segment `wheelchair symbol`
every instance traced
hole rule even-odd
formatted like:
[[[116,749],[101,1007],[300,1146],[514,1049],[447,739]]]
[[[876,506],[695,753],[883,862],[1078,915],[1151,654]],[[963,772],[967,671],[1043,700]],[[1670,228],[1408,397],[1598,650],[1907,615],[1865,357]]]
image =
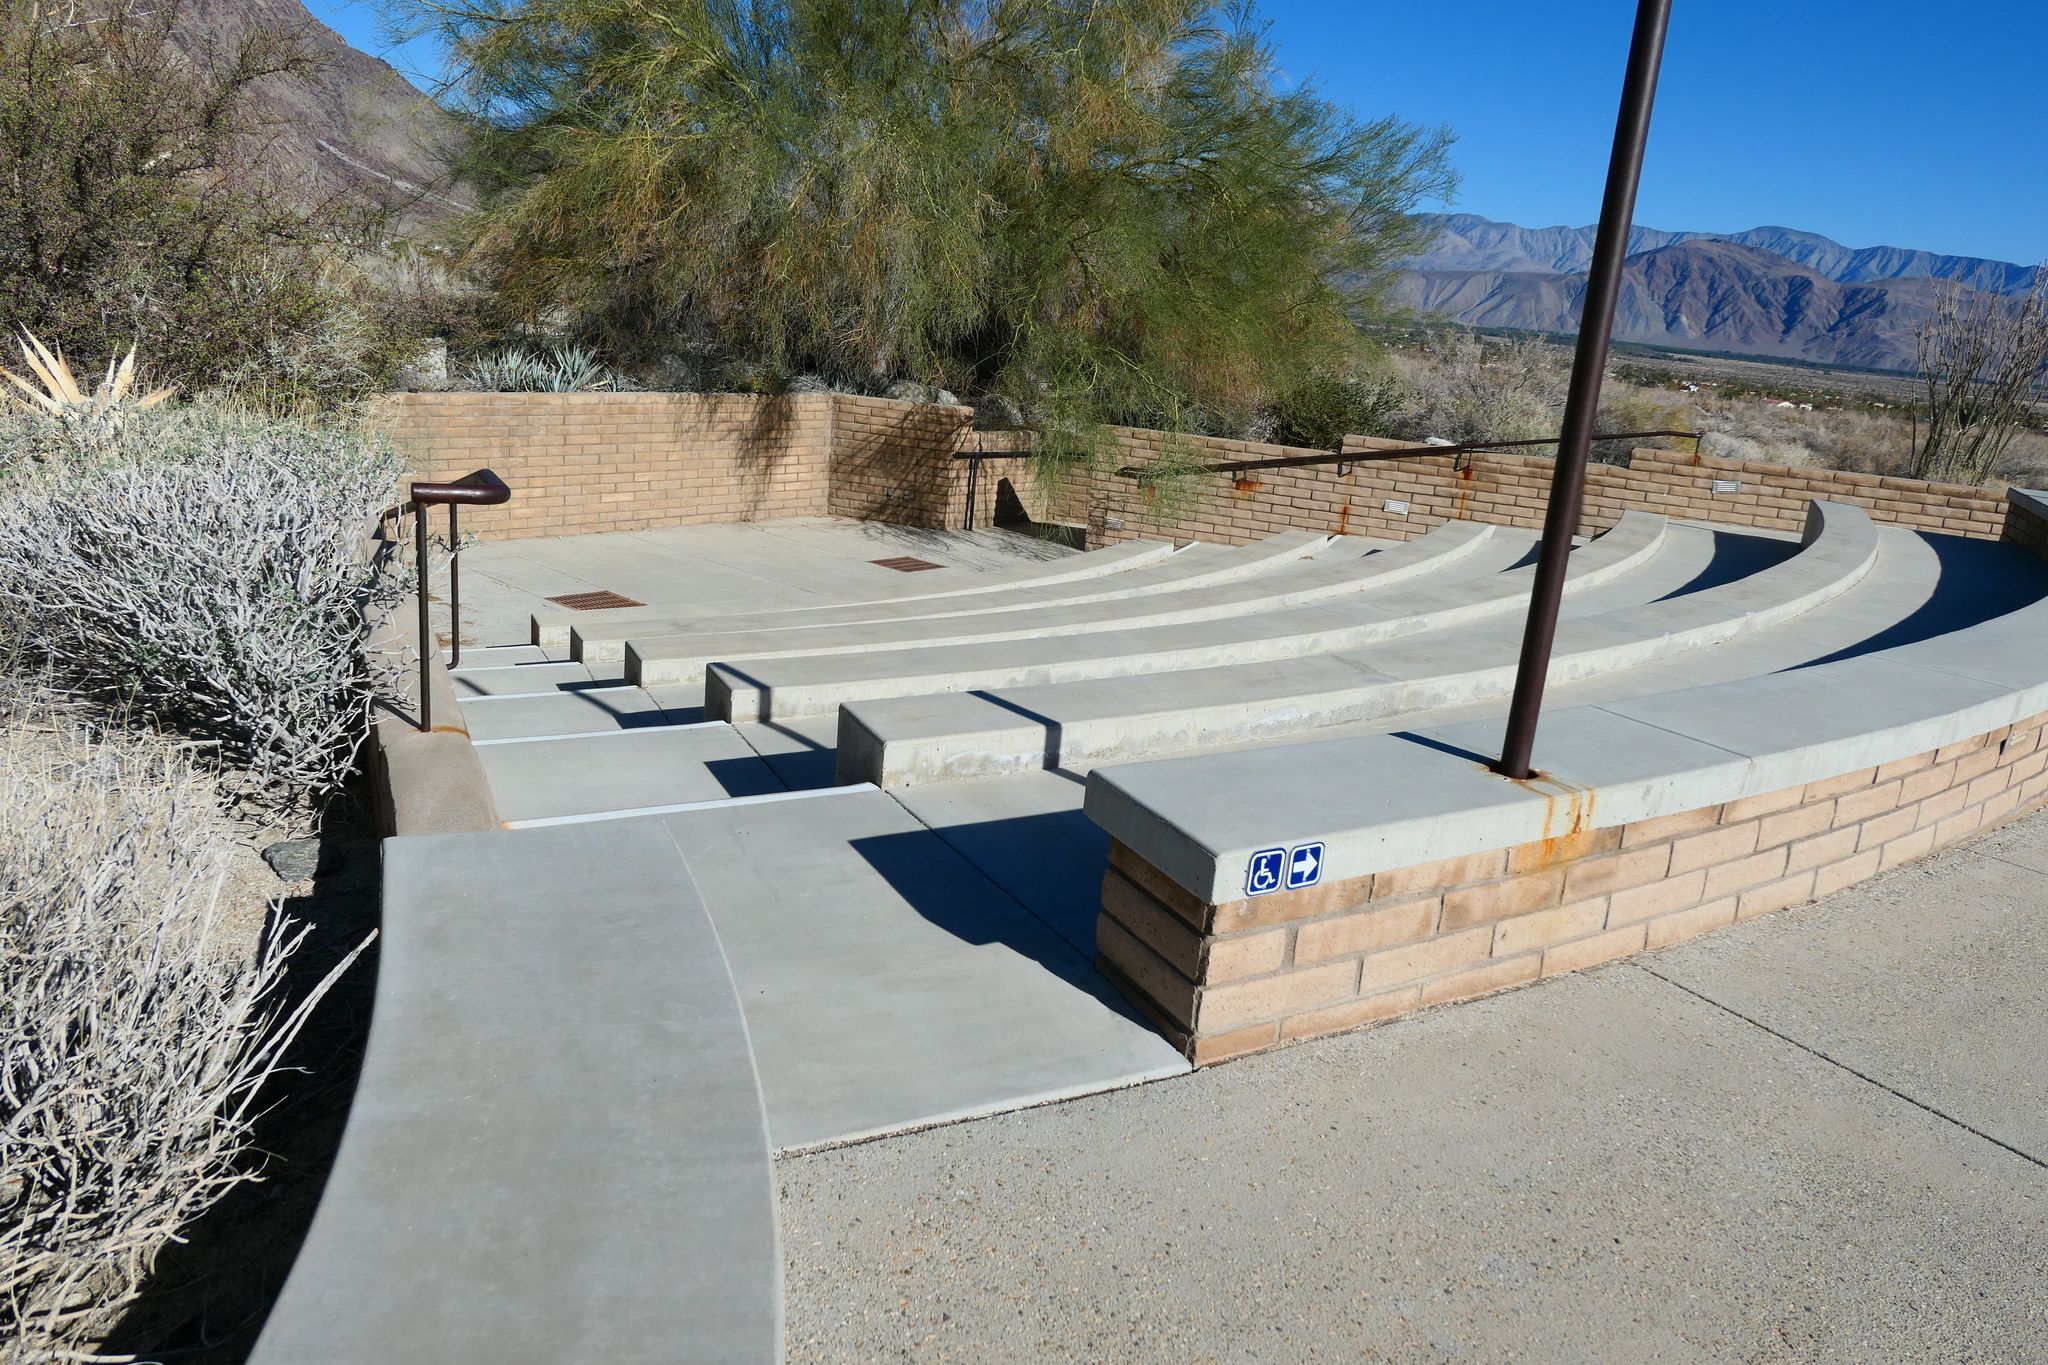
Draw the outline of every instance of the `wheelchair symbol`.
[[[1282,885],[1288,850],[1282,848],[1272,848],[1253,853],[1247,873],[1246,896],[1258,896],[1279,890]]]

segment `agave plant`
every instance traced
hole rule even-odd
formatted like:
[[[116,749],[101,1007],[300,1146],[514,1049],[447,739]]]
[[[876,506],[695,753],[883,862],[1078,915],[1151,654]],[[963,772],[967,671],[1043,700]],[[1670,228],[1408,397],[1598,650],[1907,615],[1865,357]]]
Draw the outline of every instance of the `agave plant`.
[[[584,347],[569,345],[539,353],[517,346],[475,357],[463,370],[462,379],[471,389],[496,392],[544,392],[567,393],[605,391],[618,387],[618,376]]]
[[[10,396],[20,408],[55,421],[63,435],[77,448],[88,451],[102,447],[119,435],[125,412],[154,407],[169,398],[173,391],[169,387],[136,394],[136,349],[132,344],[126,355],[109,360],[105,377],[89,392],[79,381],[60,349],[54,351],[24,327],[19,339],[22,355],[33,379],[11,370],[0,369],[0,376],[18,391]]]

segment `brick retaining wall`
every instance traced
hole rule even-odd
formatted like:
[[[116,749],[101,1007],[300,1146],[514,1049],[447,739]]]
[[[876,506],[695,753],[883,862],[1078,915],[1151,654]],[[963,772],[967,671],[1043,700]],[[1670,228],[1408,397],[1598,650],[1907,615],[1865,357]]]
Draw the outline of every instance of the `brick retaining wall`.
[[[827,394],[768,398],[726,394],[393,394],[379,401],[367,419],[413,459],[409,477],[439,481],[490,466],[512,486],[515,498],[506,506],[465,511],[463,525],[486,538],[519,538],[826,514],[832,443],[832,405]]]
[[[488,537],[532,536],[827,514],[936,528],[963,525],[970,449],[1001,454],[1025,447],[1023,434],[971,430],[971,410],[848,395],[624,394],[449,394],[395,394],[381,401],[369,420],[415,457],[414,477],[447,478],[489,464],[516,489],[511,506],[473,513],[474,529]],[[1037,519],[1086,523],[1091,546],[1143,536],[1239,544],[1299,528],[1406,540],[1453,519],[1535,528],[1542,522],[1552,465],[1548,457],[1501,454],[1470,457],[1461,467],[1446,457],[1408,458],[1207,478],[1184,514],[1162,520],[1134,482],[1105,472],[1049,494],[1036,487],[1023,460],[992,460],[983,464],[973,524],[989,526],[1005,508]],[[1993,539],[2006,529],[2006,503],[1997,491],[1882,476],[1721,460],[1647,448],[1633,453],[1630,466],[1592,466],[1580,532],[1604,531],[1628,509],[1792,532],[1801,527],[1806,500],[1818,497],[1864,507],[1881,523]],[[1119,428],[1120,464],[1144,464],[1173,442],[1209,462],[1309,455],[1298,448]],[[1399,444],[1354,436],[1346,448],[1365,451]]]
[[[1572,971],[1817,899],[2048,803],[2048,712],[1947,747],[1781,791],[1620,826],[1567,832],[1553,838],[1289,892],[1205,905],[1120,842],[1112,846],[1098,927],[1098,952],[1106,972],[1195,1063],[1211,1062]]]
[[[1315,529],[1396,539],[1414,538],[1452,519],[1538,529],[1545,517],[1553,462],[1548,457],[1492,453],[1456,461],[1449,457],[1400,458],[1334,466],[1249,471],[1214,483],[1189,511],[1162,526],[1149,517],[1144,496],[1130,480],[1097,478],[1089,490],[1090,544],[1161,534],[1240,545],[1282,529]],[[1610,528],[1629,510],[1771,530],[1799,531],[1809,499],[1838,501],[1865,508],[1876,521],[1936,532],[1997,539],[2005,526],[2005,501],[2001,491],[1866,474],[1723,460],[1664,450],[1638,449],[1627,466],[1592,464],[1578,533],[1590,535]],[[1311,453],[1284,447],[1198,439],[1193,447],[1210,461],[1258,460]],[[1155,457],[1160,433],[1120,432],[1138,463]],[[1403,444],[1353,436],[1345,449],[1366,452]],[[1388,501],[1407,504],[1405,511],[1388,511]]]

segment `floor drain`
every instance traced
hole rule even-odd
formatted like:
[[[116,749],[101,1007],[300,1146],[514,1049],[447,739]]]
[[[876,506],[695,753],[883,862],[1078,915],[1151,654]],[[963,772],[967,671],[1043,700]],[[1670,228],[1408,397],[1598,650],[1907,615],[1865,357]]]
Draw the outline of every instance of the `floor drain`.
[[[945,566],[933,562],[913,557],[900,556],[869,561],[875,565],[905,573],[939,569]]]
[[[548,597],[544,600],[569,609],[582,611],[611,609],[643,606],[643,603],[608,590],[601,590]]]

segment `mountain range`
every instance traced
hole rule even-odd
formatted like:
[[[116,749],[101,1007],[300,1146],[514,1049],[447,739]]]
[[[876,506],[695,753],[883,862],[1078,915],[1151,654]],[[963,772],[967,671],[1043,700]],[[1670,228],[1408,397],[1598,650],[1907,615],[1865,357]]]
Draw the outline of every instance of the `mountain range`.
[[[181,0],[171,27],[171,43],[198,67],[217,62],[258,32],[288,35],[311,61],[311,70],[268,76],[256,83],[248,98],[257,138],[248,155],[279,179],[287,192],[312,204],[342,195],[371,200],[393,211],[402,229],[435,223],[463,206],[460,191],[451,185],[450,167],[462,137],[457,121],[381,59],[356,49],[311,14],[299,0]]]
[[[1946,280],[2011,295],[2031,289],[2041,267],[1892,247],[1850,248],[1818,234],[1774,226],[1724,234],[1636,227],[1631,234],[1614,334],[1621,340],[1700,350],[1884,369],[1913,369],[1916,336]],[[1466,214],[1424,216],[1437,235],[1431,247],[1408,261],[1394,297],[1414,310],[1477,326],[1564,333],[1577,331],[1595,230],[1590,227],[1529,228]]]

